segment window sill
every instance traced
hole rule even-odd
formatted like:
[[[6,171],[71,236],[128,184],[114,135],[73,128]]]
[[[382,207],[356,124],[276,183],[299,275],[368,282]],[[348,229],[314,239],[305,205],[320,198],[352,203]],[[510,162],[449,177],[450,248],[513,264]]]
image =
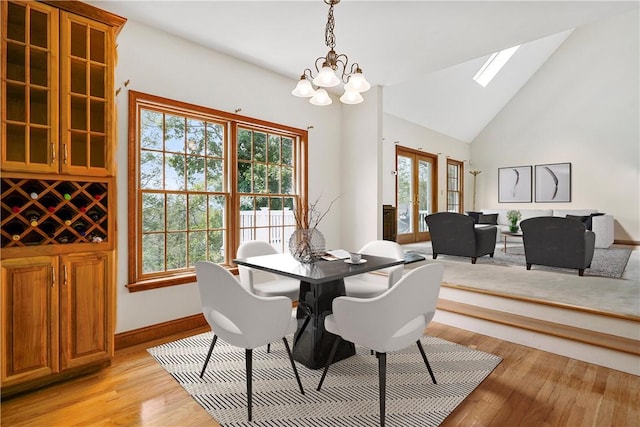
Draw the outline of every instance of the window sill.
[[[189,273],[173,276],[143,280],[127,284],[126,286],[130,293],[143,291],[185,284],[196,283],[196,277],[195,273]],[[238,275],[238,267],[231,267],[227,266],[228,271],[234,275]]]

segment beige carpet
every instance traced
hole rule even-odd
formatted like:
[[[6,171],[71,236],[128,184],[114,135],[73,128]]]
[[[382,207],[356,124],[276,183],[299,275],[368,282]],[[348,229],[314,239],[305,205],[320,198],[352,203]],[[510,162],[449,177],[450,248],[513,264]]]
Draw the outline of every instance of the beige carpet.
[[[626,268],[621,278],[593,277],[581,277],[576,274],[535,270],[527,271],[524,266],[500,265],[465,264],[457,261],[433,260],[429,257],[424,261],[406,265],[406,270],[431,262],[441,262],[445,264],[444,282],[467,286],[520,296],[535,298],[615,313],[640,316],[640,248],[621,245],[613,245],[616,247],[632,249],[632,253]],[[405,251],[429,247],[431,242],[402,245]]]

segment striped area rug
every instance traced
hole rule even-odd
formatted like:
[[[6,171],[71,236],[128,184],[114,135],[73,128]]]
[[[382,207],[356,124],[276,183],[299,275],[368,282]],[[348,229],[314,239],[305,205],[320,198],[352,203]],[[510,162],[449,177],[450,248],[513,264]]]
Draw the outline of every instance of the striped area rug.
[[[269,354],[264,346],[253,351],[253,422],[247,421],[244,349],[238,349],[218,340],[205,375],[201,380],[199,374],[212,338],[212,333],[205,333],[148,349],[148,351],[201,406],[216,420],[225,427],[247,426],[292,427],[351,427],[379,426],[378,373],[377,360],[367,349],[356,347],[356,355],[332,365],[320,393],[316,389],[322,370],[312,370],[296,363],[306,395],[300,393],[282,342],[273,343]],[[499,357],[433,337],[423,337],[422,342],[438,383],[433,385],[416,345],[387,355],[387,385],[386,422],[389,427],[437,426],[484,380],[501,361]]]

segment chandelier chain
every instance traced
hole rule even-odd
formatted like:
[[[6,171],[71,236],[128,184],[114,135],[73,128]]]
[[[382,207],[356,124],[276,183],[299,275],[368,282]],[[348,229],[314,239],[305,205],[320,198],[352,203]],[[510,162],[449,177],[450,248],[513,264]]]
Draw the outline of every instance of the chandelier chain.
[[[328,15],[328,18],[326,26],[325,35],[325,44],[333,50],[335,47],[335,37],[334,33],[335,23],[333,11],[334,5],[330,4]]]

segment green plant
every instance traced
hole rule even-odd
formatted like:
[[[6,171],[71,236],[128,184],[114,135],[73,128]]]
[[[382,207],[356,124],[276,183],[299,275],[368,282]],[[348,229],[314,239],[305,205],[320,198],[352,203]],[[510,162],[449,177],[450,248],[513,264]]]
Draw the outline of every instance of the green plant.
[[[518,210],[509,210],[506,215],[511,224],[514,225],[522,218],[522,213]]]

